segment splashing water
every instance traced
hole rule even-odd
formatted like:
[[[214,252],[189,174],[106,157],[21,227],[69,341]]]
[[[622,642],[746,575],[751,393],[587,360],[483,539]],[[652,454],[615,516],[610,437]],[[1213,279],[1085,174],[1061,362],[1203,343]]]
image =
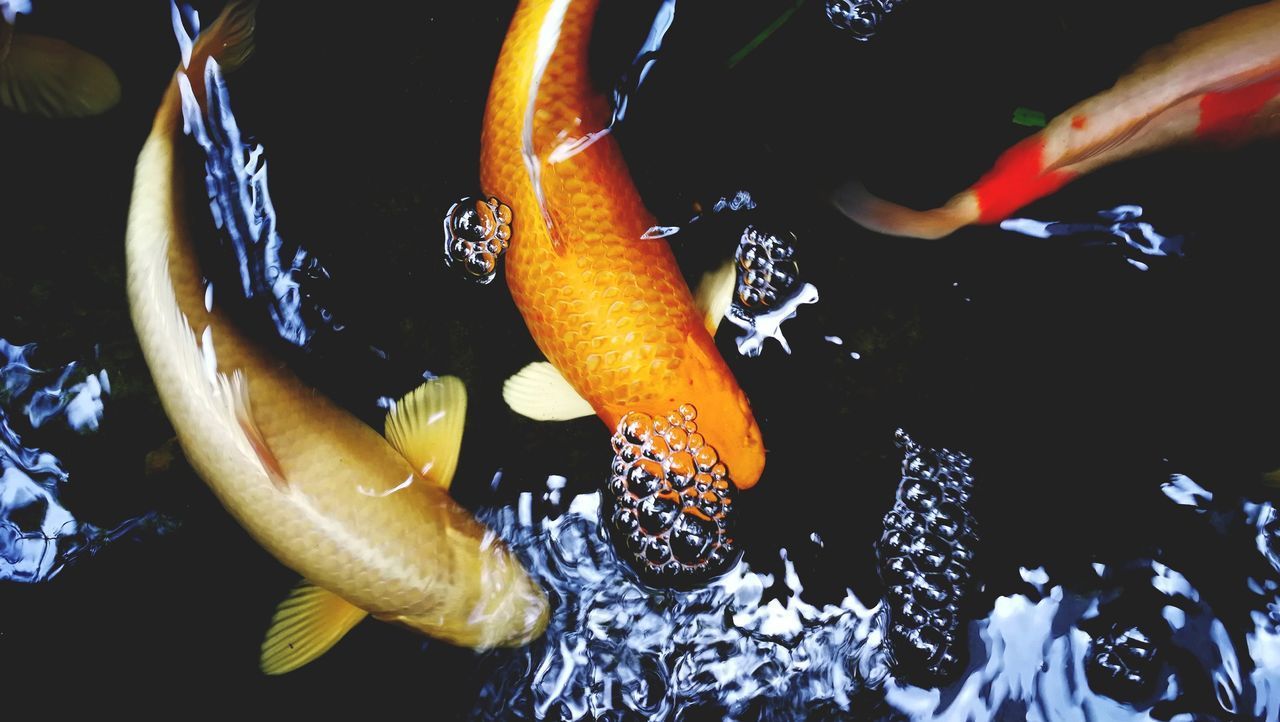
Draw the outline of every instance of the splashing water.
[[[0,581],[36,583],[51,579],[76,557],[95,554],[103,545],[146,527],[162,531],[166,522],[151,514],[128,520],[110,531],[80,522],[60,503],[59,488],[70,479],[58,458],[51,453],[26,446],[11,422],[11,413],[17,413],[34,430],[50,423],[63,423],[72,430],[87,432],[96,431],[104,410],[103,397],[110,389],[106,372],[87,373],[75,384],[67,385],[80,376],[78,363],[72,362],[56,370],[40,370],[29,362],[36,344],[16,345],[0,338]]]
[[[269,194],[266,158],[262,144],[244,142],[232,110],[226,84],[215,60],[211,59],[205,72],[208,100],[208,123],[194,107],[195,99],[184,94],[184,129],[205,152],[206,187],[213,219],[223,241],[231,243],[245,299],[265,298],[269,315],[280,337],[295,345],[305,348],[321,325],[340,332],[343,328],[309,290],[312,284],[329,279],[329,273],[317,259],[299,245],[287,245],[278,232],[277,215]],[[175,4],[172,8],[174,30],[183,52],[183,65],[189,64],[191,44],[200,27],[197,12],[185,7],[180,12]]]
[[[899,719],[968,722],[976,720],[1108,720],[1117,722],[1218,720],[1239,717],[1280,721],[1280,558],[1272,550],[1280,541],[1280,517],[1270,503],[1242,502],[1243,524],[1236,518],[1238,536],[1254,539],[1272,577],[1248,580],[1255,607],[1236,618],[1221,613],[1190,579],[1164,561],[1148,557],[1116,567],[1094,562],[1091,578],[1069,589],[1042,567],[1020,568],[1018,589],[995,598],[988,609],[970,609],[962,636],[968,639],[967,664],[941,688],[914,686],[895,676],[883,643],[887,621],[884,604],[867,605],[849,590],[839,604],[815,605],[803,600],[804,586],[784,548],[782,579],[752,571],[745,561],[705,587],[691,591],[657,591],[636,583],[601,532],[599,494],[576,496],[562,515],[558,502],[563,477],[548,479],[548,515],[535,523],[533,494],[525,492],[515,507],[484,511],[481,517],[505,539],[555,601],[546,635],[525,649],[487,653],[484,686],[471,716],[478,720],[696,720]],[[1172,501],[1202,510],[1215,496],[1185,475],[1176,475],[1163,488]],[[1136,597],[1148,600],[1155,621],[1137,622],[1116,609],[1115,601]],[[1119,658],[1136,678],[1130,686],[1112,684],[1105,670]]]
[[[731,198],[727,197],[721,197],[712,207],[712,211],[717,213],[727,210],[735,212],[745,210],[752,210],[756,208],[757,204],[752,197],[749,191],[745,190],[738,190]]]
[[[739,352],[746,356],[758,356],[763,350],[764,340],[775,338],[787,354],[791,353],[790,346],[781,332],[782,323],[796,316],[799,306],[818,302],[817,288],[807,282],[798,286],[799,272],[795,259],[795,238],[793,234],[786,239],[756,229],[748,224],[742,233],[735,255],[737,266],[737,280],[735,296],[724,316],[747,333],[735,339]],[[726,205],[733,210],[755,207],[749,195],[740,194]],[[714,210],[721,210],[726,204],[723,197]]]
[[[605,539],[598,524],[600,500],[598,493],[574,497],[565,515],[532,524],[527,492],[518,507],[488,512],[481,517],[517,550],[530,573],[558,600],[546,635],[527,649],[490,655],[492,670],[472,718],[487,720],[524,719],[621,719],[620,714],[655,720],[691,718],[697,712],[715,711],[731,719],[750,709],[769,709],[771,718],[794,719],[822,705],[849,710],[857,676],[858,644],[870,637],[876,609],[866,607],[850,591],[840,605],[813,606],[800,598],[803,588],[784,549],[786,600],[762,603],[765,591],[775,583],[771,575],[755,573],[743,562],[705,588],[687,592],[657,592],[634,582]]]
[[[569,139],[561,143],[550,152],[547,159],[552,164],[564,161],[585,150],[601,138],[616,131],[625,120],[631,99],[636,94],[659,57],[664,39],[675,19],[676,0],[664,0],[655,15],[648,34],[627,70],[618,81],[611,94],[611,117],[605,128],[589,132],[582,136]]]
[[[820,299],[816,286],[806,282],[792,295],[780,301],[776,307],[766,312],[754,315],[747,313],[735,304],[730,305],[725,317],[746,333],[735,339],[739,353],[750,357],[759,356],[767,339],[772,338],[778,342],[786,353],[792,353],[789,344],[783,335],[781,327],[784,322],[796,316],[800,306],[815,303]]]
[[[18,14],[30,14],[32,9],[30,0],[0,0],[0,14],[6,23],[13,24]]]
[[[1182,257],[1185,238],[1181,236],[1165,236],[1158,233],[1150,223],[1137,221],[1143,215],[1143,207],[1135,205],[1121,205],[1109,210],[1099,211],[1098,215],[1110,224],[1049,222],[1023,218],[1008,219],[999,224],[1002,229],[1038,238],[1085,236],[1087,245],[1104,245],[1120,247],[1130,251],[1135,251],[1145,257]],[[1141,271],[1149,271],[1149,264],[1136,258],[1126,256],[1126,261]]]

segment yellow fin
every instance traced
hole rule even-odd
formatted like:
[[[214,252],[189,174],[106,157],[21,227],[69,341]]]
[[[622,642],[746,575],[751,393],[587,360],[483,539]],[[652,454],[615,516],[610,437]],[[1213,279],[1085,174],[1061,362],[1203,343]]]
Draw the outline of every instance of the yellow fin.
[[[394,448],[406,458],[418,473],[446,489],[450,486],[457,464],[465,421],[467,396],[464,384],[456,377],[447,376],[427,381],[398,401],[386,417],[384,435]]]
[[[732,301],[737,278],[736,263],[733,259],[729,259],[716,268],[703,275],[696,292],[695,299],[696,306],[703,315],[705,324],[709,333],[714,336],[719,324],[724,317]]]
[[[260,666],[263,672],[270,675],[284,674],[300,667],[321,656],[367,615],[367,611],[357,608],[333,593],[302,580],[276,610],[261,649]]]
[[[0,63],[0,104],[22,113],[50,118],[91,116],[105,112],[120,102],[121,90],[119,80],[109,66],[99,58],[64,41],[38,35],[14,33],[7,56]]]
[[[504,382],[503,389],[503,398],[513,411],[529,418],[542,421],[562,421],[590,416],[595,413],[589,402],[582,398],[553,365],[547,362],[536,362],[528,365]]]

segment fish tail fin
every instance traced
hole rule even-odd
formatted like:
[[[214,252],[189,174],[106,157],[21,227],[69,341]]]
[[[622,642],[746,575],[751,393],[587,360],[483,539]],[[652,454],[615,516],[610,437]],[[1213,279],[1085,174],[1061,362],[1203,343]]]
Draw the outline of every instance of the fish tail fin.
[[[965,191],[940,208],[923,211],[914,210],[882,199],[871,194],[861,182],[855,180],[845,184],[832,194],[832,203],[848,217],[869,230],[890,235],[929,239],[942,238],[967,225],[977,222],[980,215],[976,199],[971,191]]]
[[[256,13],[260,0],[230,0],[212,24],[200,32],[188,46],[184,42],[182,66],[178,70],[185,73],[197,102],[203,107],[206,101],[205,74],[209,60],[213,58],[224,72],[232,71],[244,64],[252,54],[254,46],[253,36],[256,25]],[[179,11],[174,4],[172,11],[176,31],[181,35],[185,36]]]
[[[32,34],[14,33],[11,26],[0,19],[0,105],[24,114],[49,118],[82,117],[100,114],[115,106],[121,98],[121,88],[117,76],[103,60],[62,40]]]

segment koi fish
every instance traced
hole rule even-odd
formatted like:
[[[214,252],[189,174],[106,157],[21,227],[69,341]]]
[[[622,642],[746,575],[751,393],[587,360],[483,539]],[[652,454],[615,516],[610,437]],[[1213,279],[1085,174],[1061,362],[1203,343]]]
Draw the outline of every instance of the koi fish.
[[[58,39],[26,33],[14,33],[17,14],[30,12],[30,2],[25,0],[0,0],[0,104],[20,113],[44,117],[79,117],[99,114],[113,107],[119,102],[121,91],[118,79],[109,66],[99,58]]]
[[[919,212],[871,196],[861,184],[854,181],[837,190],[831,200],[849,217],[867,228],[884,234],[932,239],[943,237],[966,225],[999,223],[1030,202],[1053,193],[1072,180],[1117,161],[1153,152],[1174,145],[1203,140],[1241,142],[1280,132],[1280,0],[1275,0],[1236,11],[1183,34],[1170,43],[1148,53],[1129,74],[1119,80],[1112,88],[1082,102],[1058,116],[1042,130],[1007,150],[978,182],[937,209]]]
[[[388,415],[383,436],[313,390],[241,332],[212,301],[212,288],[204,281],[186,216],[180,142],[184,125],[183,106],[203,114],[215,61],[228,71],[244,62],[250,51],[256,0],[234,0],[184,54],[188,55],[166,91],[137,165],[126,236],[127,286],[133,323],[163,406],[189,462],[248,533],[272,555],[305,578],[277,610],[262,649],[260,665],[267,674],[285,673],[320,656],[366,616],[400,624],[454,644],[480,648],[523,645],[541,634],[548,617],[548,600],[502,543],[449,496],[465,419],[466,390],[455,377],[429,381],[398,402]]]
[[[550,360],[529,365],[504,383],[504,398],[515,411],[535,419],[560,420],[597,414],[613,432],[630,411],[661,418],[688,404],[696,410],[698,431],[719,453],[738,488],[756,485],[764,467],[764,443],[747,398],[718,351],[712,336],[732,294],[732,263],[709,275],[696,303],[665,240],[648,231],[658,226],[636,190],[610,126],[611,110],[607,99],[591,86],[587,63],[588,43],[599,0],[522,0],[507,31],[490,89],[482,131],[481,182],[485,192],[509,204],[515,220],[504,273],[513,298],[541,352]]]

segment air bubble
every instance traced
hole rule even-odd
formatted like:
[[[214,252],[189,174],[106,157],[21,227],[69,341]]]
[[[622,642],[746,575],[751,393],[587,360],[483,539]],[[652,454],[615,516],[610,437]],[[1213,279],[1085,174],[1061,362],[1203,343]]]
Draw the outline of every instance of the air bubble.
[[[794,254],[794,235],[789,235],[786,242],[776,236],[761,232],[751,226],[747,226],[740,239],[738,249],[735,255],[739,270],[737,289],[737,303],[747,315],[751,315],[770,310],[778,304],[779,299],[788,297],[798,281],[798,265],[791,259]]]
[[[723,573],[736,554],[728,537],[733,488],[727,469],[703,437],[686,431],[696,411],[689,404],[673,412],[654,417],[637,412],[627,413],[619,422],[613,441],[617,453],[613,461],[614,479],[607,487],[615,511],[605,516],[611,534],[622,541],[619,552],[647,583],[663,586],[690,586]],[[635,547],[630,535],[632,529],[647,541],[642,549]],[[666,557],[654,550],[653,543],[661,540]],[[676,564],[681,572],[674,575],[669,564]],[[625,525],[618,513],[632,517]]]
[[[674,427],[666,435],[666,439],[669,447],[672,452],[681,452],[687,447],[688,439],[688,435],[682,428]]]
[[[621,434],[629,441],[634,444],[643,444],[649,438],[652,419],[645,414],[638,412],[630,412],[624,416],[620,423]]]
[[[698,518],[688,513],[683,513],[676,523],[674,533],[672,537],[672,550],[676,558],[683,563],[689,565],[697,565],[705,562],[710,551],[712,542],[717,535],[717,531],[714,524]]]
[[[639,504],[639,526],[650,535],[658,535],[670,529],[679,511],[678,507],[672,502],[661,497],[649,497]]]
[[[644,447],[643,452],[644,456],[657,461],[663,461],[667,459],[670,454],[670,448],[665,438],[658,436],[652,436]]]
[[[444,244],[446,265],[461,268],[469,279],[481,283],[488,283],[495,277],[498,260],[508,247],[511,236],[510,222],[512,217],[510,208],[495,198],[490,198],[487,202],[470,197],[464,197],[452,205],[447,212],[444,221]]]
[[[631,468],[628,474],[628,488],[631,493],[639,497],[649,496],[657,492],[662,474],[661,466],[649,459],[643,459],[636,462]]]
[[[900,0],[827,0],[825,10],[828,20],[837,28],[844,31],[855,40],[868,41],[873,37],[885,14],[892,11],[900,2]]]

